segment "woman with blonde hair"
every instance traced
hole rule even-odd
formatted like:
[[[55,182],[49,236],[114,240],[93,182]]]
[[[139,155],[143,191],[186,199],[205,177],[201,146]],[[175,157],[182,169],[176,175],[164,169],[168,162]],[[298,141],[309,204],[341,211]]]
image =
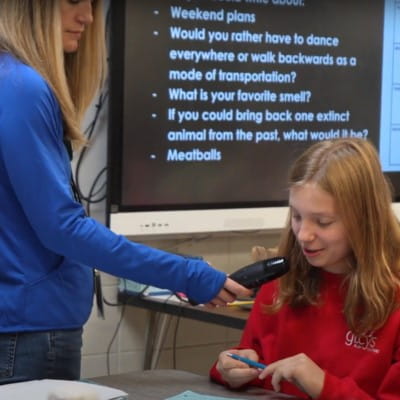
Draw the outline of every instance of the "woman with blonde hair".
[[[222,352],[211,371],[211,378],[233,388],[256,385],[304,398],[331,400],[348,399],[357,400],[400,399],[400,226],[392,208],[392,197],[389,183],[383,174],[376,150],[371,143],[362,139],[340,139],[315,143],[300,156],[291,169],[289,184],[289,218],[279,244],[278,255],[288,257],[291,267],[290,272],[277,281],[264,285],[258,295],[238,348],[229,351],[268,365],[262,370],[254,369]]]
[[[129,241],[85,215],[82,205],[75,199],[71,183],[70,157],[72,149],[84,145],[85,141],[80,126],[86,110],[104,81],[105,71],[104,17],[101,0],[0,0],[0,7],[0,313],[0,383],[46,378],[61,379],[78,379],[80,375],[80,363],[82,339],[82,327],[89,317],[93,298],[93,266],[113,275],[185,293],[199,303],[224,305],[239,295],[248,295],[249,291],[203,261],[184,258]]]

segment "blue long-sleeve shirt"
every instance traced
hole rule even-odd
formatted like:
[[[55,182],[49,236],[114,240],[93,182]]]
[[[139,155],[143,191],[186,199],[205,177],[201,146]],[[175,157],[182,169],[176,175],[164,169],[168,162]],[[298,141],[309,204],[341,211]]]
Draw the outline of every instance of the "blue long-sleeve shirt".
[[[82,206],[74,200],[70,184],[71,169],[68,155],[63,142],[64,135],[61,111],[53,92],[43,78],[32,68],[23,64],[10,55],[0,53],[0,332],[79,328],[86,322],[91,310],[93,295],[92,266],[110,274],[152,285],[185,293],[198,302],[206,302],[212,299],[222,287],[226,278],[225,274],[210,267],[201,260],[188,259],[129,241],[125,237],[116,234],[95,220],[86,216]]]

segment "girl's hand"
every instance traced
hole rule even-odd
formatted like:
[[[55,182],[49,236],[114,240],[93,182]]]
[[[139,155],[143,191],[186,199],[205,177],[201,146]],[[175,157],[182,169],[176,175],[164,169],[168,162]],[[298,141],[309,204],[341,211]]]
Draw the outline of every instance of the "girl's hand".
[[[220,353],[216,366],[217,371],[218,370],[225,382],[227,382],[231,388],[237,388],[253,380],[259,376],[261,370],[254,368],[250,367],[246,364],[240,361],[234,359],[227,355],[227,353],[237,354],[255,361],[258,361],[259,357],[255,351],[251,349],[239,350],[234,349]]]
[[[292,383],[313,398],[317,398],[320,394],[323,388],[325,373],[319,366],[306,355],[301,353],[291,357],[286,358],[270,364],[260,373],[259,378],[263,379],[270,375],[272,379],[272,385],[275,391],[280,391],[280,382],[282,379]]]
[[[225,306],[229,303],[234,301],[238,297],[249,297],[253,294],[252,290],[246,288],[228,277],[227,276],[224,286],[215,298],[208,303],[207,302],[207,306],[211,307],[220,306]]]

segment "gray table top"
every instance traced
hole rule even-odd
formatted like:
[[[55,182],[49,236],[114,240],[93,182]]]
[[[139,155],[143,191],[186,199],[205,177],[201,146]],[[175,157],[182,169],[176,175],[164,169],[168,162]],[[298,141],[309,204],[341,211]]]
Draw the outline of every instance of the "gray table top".
[[[129,394],[129,400],[163,400],[169,397],[174,396],[189,390],[201,394],[235,399],[272,400],[294,399],[294,397],[282,395],[259,388],[252,388],[243,392],[232,391],[220,385],[210,382],[208,377],[195,374],[186,371],[174,370],[149,370],[123,374],[92,378],[91,381],[95,382],[122,390]]]
[[[237,329],[243,329],[245,325],[250,312],[250,310],[239,307],[224,307],[210,308],[198,306],[194,307],[186,303],[176,303],[178,302],[158,298],[150,296],[144,297],[128,292],[120,292],[118,295],[119,302],[130,305],[155,311],[205,322],[229,327]]]

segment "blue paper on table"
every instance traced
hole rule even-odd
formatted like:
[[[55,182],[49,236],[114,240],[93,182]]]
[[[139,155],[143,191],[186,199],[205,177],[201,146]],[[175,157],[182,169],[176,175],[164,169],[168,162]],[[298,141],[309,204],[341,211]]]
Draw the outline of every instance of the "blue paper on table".
[[[234,398],[229,398],[217,396],[213,396],[209,395],[196,393],[192,391],[186,391],[182,393],[172,397],[170,397],[164,400],[235,400]],[[236,399],[236,400],[240,400],[241,399]]]

